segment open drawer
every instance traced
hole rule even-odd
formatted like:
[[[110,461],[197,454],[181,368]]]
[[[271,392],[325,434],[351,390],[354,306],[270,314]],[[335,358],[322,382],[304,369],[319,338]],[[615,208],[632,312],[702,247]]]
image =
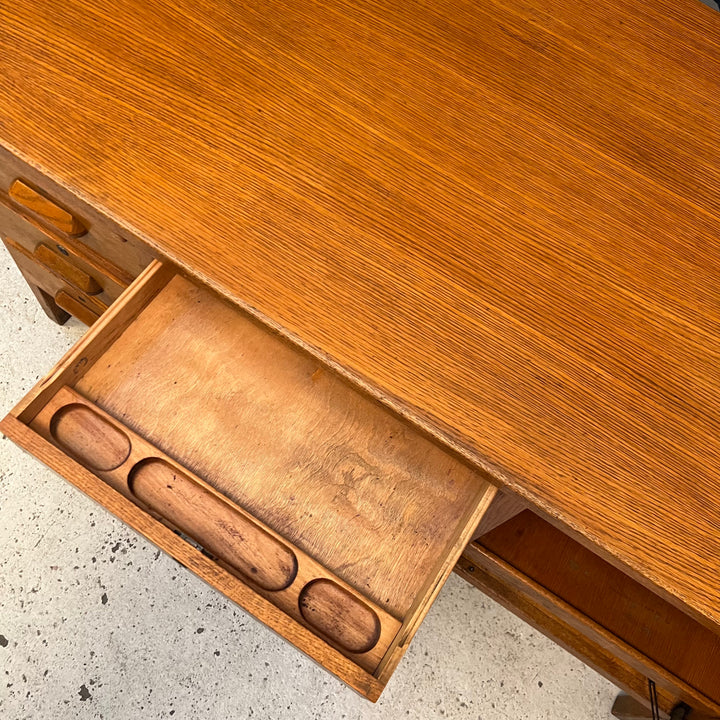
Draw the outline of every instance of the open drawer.
[[[377,699],[496,491],[486,478],[345,380],[320,361],[204,287],[195,284],[169,266],[154,261],[58,365],[2,422],[1,431],[369,699]]]

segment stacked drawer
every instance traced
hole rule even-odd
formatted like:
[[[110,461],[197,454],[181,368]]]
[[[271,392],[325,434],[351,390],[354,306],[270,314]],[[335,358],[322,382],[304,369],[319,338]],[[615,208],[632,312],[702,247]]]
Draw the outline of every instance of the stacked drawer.
[[[71,314],[90,326],[149,263],[153,257],[147,246],[120,230],[114,223],[79,201],[65,189],[54,183],[0,148],[0,237],[46,312],[55,321],[64,323]]]

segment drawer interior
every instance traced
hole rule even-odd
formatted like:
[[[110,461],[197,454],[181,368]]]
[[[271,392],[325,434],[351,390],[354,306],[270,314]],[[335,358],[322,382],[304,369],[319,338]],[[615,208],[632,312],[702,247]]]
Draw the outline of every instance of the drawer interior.
[[[366,696],[376,699],[496,491],[483,474],[444,449],[311,355],[204,287],[157,262],[152,264],[82,340],[3,422],[2,430]]]
[[[531,511],[525,510],[482,536],[466,549],[460,568],[461,573],[472,582],[477,569],[500,576],[517,590],[523,584],[544,591],[541,603],[555,597],[559,603],[571,609],[575,629],[601,628],[612,642],[625,647],[628,662],[635,665],[640,673],[654,678],[658,685],[684,693],[683,700],[693,707],[714,707],[720,700],[720,636],[683,612]],[[638,688],[646,697],[647,680]],[[623,651],[616,647],[615,652],[619,657]],[[595,637],[599,633],[593,629],[590,633]]]

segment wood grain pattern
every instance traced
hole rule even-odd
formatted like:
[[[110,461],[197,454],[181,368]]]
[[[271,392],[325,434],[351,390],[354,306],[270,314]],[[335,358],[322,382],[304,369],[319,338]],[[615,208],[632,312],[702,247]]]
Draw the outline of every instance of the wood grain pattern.
[[[78,462],[144,509],[196,541],[224,567],[235,573],[282,612],[310,627],[368,672],[376,671],[402,626],[402,622],[368,600],[365,594],[349,585],[300,549],[289,544],[287,540],[200,478],[195,476],[144,439],[95,406],[69,387],[63,385],[32,421],[31,427],[47,440],[56,444]],[[304,593],[315,581],[326,581],[346,598],[341,607],[346,611],[344,619],[335,615],[315,618],[315,623],[309,622],[300,604]],[[313,606],[318,611],[330,611],[325,592]],[[368,629],[368,616],[374,617],[375,621]],[[384,538],[378,537],[378,545],[382,546]],[[330,625],[335,633],[325,632]]]
[[[451,542],[462,517],[475,506],[484,484],[483,476],[443,450],[324,368],[317,360],[293,347],[211,292],[177,275],[74,384],[78,391],[236,502],[396,617],[406,616],[426,579]],[[384,548],[377,538],[385,538],[391,549]],[[347,558],[347,548],[353,547],[353,561]]]
[[[80,236],[88,232],[81,221],[55,202],[22,180],[17,178],[9,189],[8,194],[12,201],[26,210],[30,211],[44,222],[71,237]]]
[[[491,504],[476,529],[473,536],[473,540],[477,540],[481,536],[504,523],[511,518],[527,509],[526,504],[521,501],[517,496],[508,492],[498,492],[495,496]]]
[[[480,538],[477,544],[499,558],[520,573],[558,597],[617,638],[619,642],[635,649],[655,665],[660,667],[705,698],[712,700],[720,707],[720,636],[686,615],[573,540],[527,509]]]
[[[236,301],[244,303],[330,357],[338,365],[620,565],[711,626],[720,628],[720,497],[717,491],[720,441],[718,245],[720,214],[717,119],[720,115],[720,18],[693,0],[581,0],[560,4],[542,0],[495,0],[491,2],[275,0],[261,3],[120,0],[110,3],[19,0],[0,9],[0,140],[9,148]],[[678,533],[677,508],[685,519]]]
[[[73,398],[69,398],[64,406],[52,414],[49,426],[49,436],[74,458],[93,471],[109,471],[120,467],[129,457],[131,450],[131,444],[128,436],[112,422],[98,414],[94,409],[82,404],[73,402]]]
[[[10,236],[32,251],[41,243],[46,242],[57,249],[58,245],[68,252],[74,261],[92,273],[99,273],[121,289],[113,295],[114,300],[154,258],[156,254],[146,245],[135,238],[132,233],[119,227],[96,209],[85,203],[30,165],[14,155],[0,144],[0,232]],[[13,202],[7,192],[17,177],[26,178],[29,184],[39,189],[48,196],[54,198],[87,224],[88,231],[79,238],[69,236],[57,230]]]
[[[122,334],[138,313],[165,285],[176,272],[172,266],[154,260],[137,278],[135,287],[122,295],[107,311],[95,325],[92,332],[87,334],[66,353],[55,366],[50,374],[35,386],[13,409],[11,414],[23,422],[29,423],[57,392],[62,386],[75,384],[118,337]]]
[[[29,253],[9,239],[2,236],[1,240],[15,262],[40,306],[48,317],[55,322],[62,325],[70,318],[70,314],[58,306],[54,299],[54,293],[45,289],[46,285],[45,278],[39,278],[37,271],[37,265],[30,260]]]
[[[113,279],[103,274],[103,268],[109,265],[103,262],[103,267],[98,267],[92,260],[65,241],[61,244],[56,244],[57,253],[42,243],[37,244],[25,238],[20,242],[13,236],[5,235],[3,241],[21,271],[30,281],[41,287],[48,295],[55,296],[61,290],[74,298],[75,303],[83,304],[97,316],[106,310],[109,304],[118,298],[125,286],[120,285]],[[65,254],[69,260],[60,259],[58,253]],[[4,226],[0,217],[0,228]],[[84,288],[91,290],[90,295]],[[82,319],[88,325],[93,324]]]
[[[3,238],[2,241],[21,272],[32,289],[36,288],[45,295],[36,294],[41,305],[51,319],[61,323],[67,320],[68,313],[76,317],[87,325],[92,325],[107,308],[101,296],[90,296],[67,284],[65,277],[49,266],[44,265],[24,247],[10,238]]]
[[[324,579],[318,579],[306,585],[301,594],[299,604],[302,616],[309,625],[347,651],[355,653],[365,653],[376,645],[380,636],[381,626],[377,616],[366,604],[358,600],[357,596],[349,592],[332,581]]]
[[[222,499],[170,464],[157,458],[150,458],[135,465],[126,480],[131,494],[151,510],[197,540],[203,547],[264,590],[277,591],[287,588],[297,577],[297,559],[292,550]]]
[[[699,716],[705,713],[713,717],[720,712],[720,706],[695,690],[630,646],[561,598],[546,589],[477,543],[471,543],[454,569],[459,575],[609,679],[613,683],[639,700],[647,702],[648,678],[652,678],[656,683],[661,710],[667,713],[679,702],[687,702]]]
[[[67,237],[39,224],[30,214],[20,213],[12,209],[8,197],[0,191],[0,232],[14,239],[32,253],[41,245],[49,243],[51,248],[68,258],[70,262],[95,277],[103,280],[103,287],[108,296],[115,300],[135,277],[108,260],[79,239]],[[150,262],[149,258],[146,265]]]
[[[93,299],[80,293],[73,293],[69,287],[64,287],[55,294],[54,299],[55,303],[61,308],[77,318],[87,326],[92,326],[100,317],[106,306],[99,306],[94,303]]]
[[[102,288],[97,281],[97,280],[65,258],[60,252],[54,251],[45,244],[40,244],[35,250],[33,254],[37,261],[63,277],[71,284],[75,286],[80,290],[89,295],[96,295],[102,292]]]

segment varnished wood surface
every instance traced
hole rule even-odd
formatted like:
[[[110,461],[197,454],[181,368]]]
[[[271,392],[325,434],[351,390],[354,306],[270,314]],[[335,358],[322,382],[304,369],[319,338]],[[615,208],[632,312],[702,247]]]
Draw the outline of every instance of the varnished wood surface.
[[[69,282],[88,295],[96,295],[102,292],[102,288],[94,277],[88,274],[61,255],[44,244],[41,244],[35,249],[34,256],[37,261],[63,277]]]
[[[20,207],[30,211],[45,223],[70,236],[79,236],[87,232],[82,223],[69,212],[21,179],[16,179],[13,183],[8,192],[9,197]]]
[[[142,271],[155,257],[156,253],[147,245],[113,222],[105,215],[80,200],[65,188],[51,181],[47,176],[12,154],[0,144],[0,233],[10,237],[33,252],[43,242],[62,254],[66,253],[73,263],[93,274],[99,273],[108,281],[99,283],[116,298]],[[14,202],[8,194],[17,178],[22,178],[65,207],[87,227],[87,232],[79,237],[72,237],[57,230],[37,215]]]
[[[30,286],[43,293],[50,300],[45,300],[43,296],[36,295],[48,315],[62,324],[68,318],[58,314],[56,307],[62,313],[71,314],[87,325],[92,325],[109,305],[100,297],[88,295],[69,284],[67,278],[54,268],[39,261],[37,256],[28,252],[26,248],[9,237],[1,239],[2,241]]]
[[[515,495],[507,493],[497,492],[491,504],[476,529],[473,536],[473,540],[477,540],[478,538],[504,523],[516,515],[527,509],[525,504]]]
[[[718,289],[720,220],[720,17],[694,0],[426,2],[241,2],[21,0],[0,7],[0,141],[236,301],[247,304],[328,356],[557,520],[712,626],[720,626],[720,499],[717,469],[720,465],[720,310]]]

